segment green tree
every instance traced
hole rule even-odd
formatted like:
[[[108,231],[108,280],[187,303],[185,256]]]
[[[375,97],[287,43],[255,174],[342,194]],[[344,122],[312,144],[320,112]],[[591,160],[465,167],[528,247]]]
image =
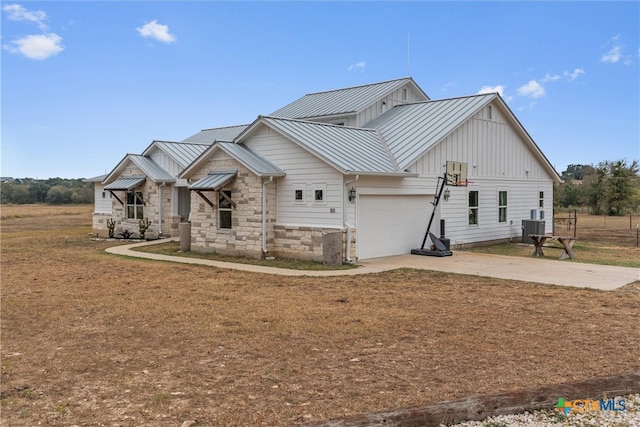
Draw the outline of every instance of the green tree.
[[[598,167],[588,166],[583,169],[583,180],[584,190],[582,203],[591,208],[593,214],[598,215],[603,214],[604,204],[604,194],[606,182],[606,169],[600,167],[601,163]]]
[[[68,188],[62,185],[53,185],[49,190],[47,195],[46,202],[52,204],[67,204],[72,203],[72,191]]]
[[[581,185],[577,185],[567,182],[560,184],[560,185],[554,195],[557,194],[556,200],[556,204],[563,207],[578,206],[582,205],[583,193]]]
[[[584,175],[583,174],[584,169],[586,165],[576,164],[570,164],[564,172],[562,172],[562,176],[563,180],[567,181],[572,180],[582,180]]]
[[[638,173],[638,161],[634,160],[629,164],[623,160],[619,160],[614,162],[605,162],[608,177],[605,192],[605,198],[607,205],[607,210],[609,214],[618,215],[624,215],[632,205],[633,193],[633,187],[634,179]]]
[[[2,182],[0,189],[0,202],[2,203],[25,204],[30,202],[28,188],[24,185],[18,183],[8,182]]]
[[[32,203],[42,203],[46,201],[47,194],[50,187],[45,183],[41,181],[35,181],[29,185],[29,195]]]

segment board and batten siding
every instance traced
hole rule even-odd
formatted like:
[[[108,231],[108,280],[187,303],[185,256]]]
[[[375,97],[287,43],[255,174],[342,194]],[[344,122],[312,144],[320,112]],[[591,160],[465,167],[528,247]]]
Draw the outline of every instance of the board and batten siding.
[[[105,185],[99,182],[94,182],[94,201],[95,199],[94,208],[94,213],[100,213],[111,214],[112,210],[112,194],[108,191],[104,190]]]
[[[410,167],[411,171],[423,175],[429,175],[440,172],[444,163],[448,160],[463,162],[468,164],[469,179],[485,177],[553,180],[542,165],[543,160],[538,158],[520,135],[508,122],[496,106],[491,106],[491,119],[489,119],[488,106],[476,114],[434,147]]]
[[[531,218],[531,210],[536,210],[536,218],[540,219],[540,210],[545,210],[545,232],[552,233],[553,191],[553,179],[543,165],[543,161],[528,145],[520,132],[513,127],[499,109],[492,105],[491,112],[486,106],[410,166],[410,171],[425,176],[435,176],[443,174],[445,162],[449,160],[468,163],[468,187],[447,186],[451,195],[448,201],[440,200],[441,217],[445,221],[446,237],[450,239],[452,246],[505,239],[521,238],[521,222]],[[475,190],[479,192],[479,222],[478,226],[468,224],[468,193]],[[507,223],[498,223],[498,194],[500,190],[508,191]],[[539,208],[539,192],[544,192],[544,209]]]
[[[383,98],[374,103],[370,106],[359,112],[352,126],[361,127],[365,127],[367,123],[372,121],[395,106],[410,103],[425,101],[424,97],[413,89],[410,85],[406,85],[397,89]],[[406,97],[404,94],[404,89],[406,89]]]
[[[301,147],[269,128],[263,127],[244,142],[246,146],[278,166],[286,172],[286,176],[277,179],[277,225],[286,225],[341,228],[343,224],[342,217],[343,174]],[[313,198],[313,191],[315,187],[322,187],[325,191],[325,202],[315,202]],[[298,186],[303,186],[304,194],[304,202],[298,202],[294,201],[294,191]]]
[[[452,245],[462,245],[471,243],[509,239],[516,239],[522,236],[521,221],[530,219],[531,210],[536,210],[536,218],[540,219],[540,211],[544,210],[546,232],[551,233],[553,228],[552,219],[553,212],[552,199],[552,183],[541,181],[508,181],[493,179],[480,179],[466,187],[457,187],[449,186],[450,196],[448,201],[441,200],[440,207],[441,211],[440,217],[445,220],[446,237],[450,239]],[[478,225],[468,225],[468,196],[470,191],[478,191],[479,202],[478,211]],[[500,223],[498,216],[498,191],[507,191],[507,223]],[[538,208],[540,191],[544,192],[544,208]]]

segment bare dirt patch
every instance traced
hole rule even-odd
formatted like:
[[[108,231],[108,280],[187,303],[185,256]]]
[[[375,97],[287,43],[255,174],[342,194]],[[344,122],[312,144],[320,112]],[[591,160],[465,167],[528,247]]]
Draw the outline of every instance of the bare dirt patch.
[[[287,425],[459,398],[478,393],[492,393],[618,373],[640,367],[640,289],[634,284],[613,292],[557,287],[529,283],[405,269],[380,274],[325,278],[285,277],[117,257],[103,252],[112,243],[91,241],[91,207],[80,207],[73,213],[48,212],[46,207],[33,207],[31,216],[10,217],[2,206],[1,334],[2,420],[5,425],[179,425],[185,420],[196,420],[199,425]]]

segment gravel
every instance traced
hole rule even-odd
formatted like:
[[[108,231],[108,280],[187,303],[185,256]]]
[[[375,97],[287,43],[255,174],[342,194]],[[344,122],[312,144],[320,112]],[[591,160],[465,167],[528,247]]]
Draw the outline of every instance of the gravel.
[[[614,399],[620,403],[620,399],[624,399],[626,410],[612,410],[584,412],[571,410],[566,416],[553,409],[529,412],[511,415],[502,415],[488,418],[482,421],[474,421],[457,424],[454,427],[537,427],[570,426],[580,427],[584,426],[607,427],[640,427],[640,394],[633,394],[625,396],[619,396]]]

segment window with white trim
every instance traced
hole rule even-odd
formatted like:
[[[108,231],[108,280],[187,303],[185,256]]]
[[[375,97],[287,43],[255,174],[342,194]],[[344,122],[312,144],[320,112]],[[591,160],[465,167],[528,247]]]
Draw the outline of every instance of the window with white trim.
[[[304,203],[304,188],[300,187],[294,187],[294,202],[297,203]]]
[[[539,191],[539,208],[544,208],[544,191]]]
[[[232,194],[230,190],[221,190],[219,195],[219,199],[218,212],[219,220],[218,224],[220,229],[232,229],[232,211],[231,196]]]
[[[312,192],[313,202],[315,204],[326,204],[326,196],[327,198],[326,189],[326,184],[324,183],[315,183],[317,184],[313,184],[313,188]]]
[[[507,221],[507,191],[498,191],[498,222],[501,223],[506,223]]]
[[[468,198],[468,225],[478,225],[479,205],[479,193],[476,189],[472,191],[469,191]]]
[[[138,220],[143,219],[143,206],[144,208],[143,193],[141,192],[127,191],[126,200],[127,198],[126,209],[126,215],[127,219],[134,219]]]

